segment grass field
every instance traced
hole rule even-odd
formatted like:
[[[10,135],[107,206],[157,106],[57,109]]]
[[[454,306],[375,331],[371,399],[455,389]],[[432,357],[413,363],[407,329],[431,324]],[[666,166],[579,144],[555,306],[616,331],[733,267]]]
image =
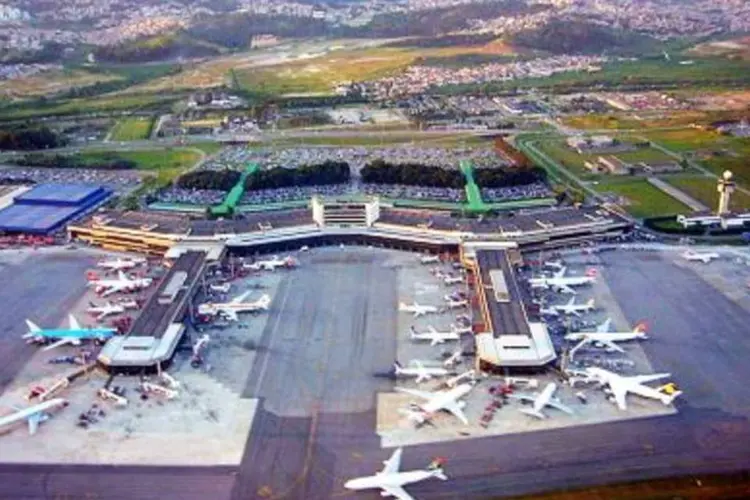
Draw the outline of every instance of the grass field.
[[[718,132],[691,127],[679,130],[661,131],[646,131],[640,135],[673,151],[678,152],[691,151],[701,149],[710,149],[721,146],[729,142],[727,137],[720,134]]]
[[[81,158],[88,164],[93,164],[106,159],[118,158],[132,161],[136,163],[139,170],[154,172],[159,183],[165,183],[174,179],[183,172],[196,164],[201,158],[200,152],[189,148],[172,148],[160,150],[118,151],[104,152],[85,152],[80,154]]]
[[[689,208],[650,184],[644,179],[615,179],[601,182],[593,186],[598,192],[616,194],[625,198],[627,202],[622,207],[635,217],[640,218],[677,214],[689,212]]]
[[[153,94],[149,95],[105,96],[94,98],[86,98],[61,100],[50,105],[34,105],[11,107],[0,109],[0,121],[18,120],[46,116],[60,116],[102,112],[130,111],[158,105],[165,105],[175,101],[179,98],[173,95]]]
[[[124,79],[119,75],[107,72],[92,72],[80,69],[64,69],[60,70],[47,71],[26,77],[0,81],[0,96],[12,98],[25,98],[43,96],[51,96],[69,90],[74,87],[85,87],[99,83],[109,82]]]
[[[733,172],[736,181],[744,184],[750,187],[750,138],[728,138],[714,149],[721,151],[721,155],[712,157],[701,162],[706,167],[717,175],[721,175],[725,170],[729,170]]]
[[[712,209],[718,206],[718,200],[717,181],[704,177],[673,177],[664,177],[663,180],[683,191]],[[750,209],[750,195],[736,190],[731,199],[731,209],[747,210]]]
[[[602,114],[596,114],[566,117],[562,119],[564,125],[582,130],[601,129],[617,130],[622,129],[634,129],[639,130],[657,128],[688,126],[693,123],[705,121],[708,117],[708,113],[697,111],[681,111],[677,112],[665,112],[658,117],[638,119],[633,116],[634,113]]]
[[[128,118],[117,121],[110,134],[111,141],[130,141],[148,139],[150,136],[154,122],[153,117],[140,117],[136,118]]]
[[[539,149],[575,173],[579,174],[585,178],[590,177],[600,177],[600,174],[591,174],[589,170],[584,167],[585,161],[594,161],[602,154],[579,154],[571,149],[561,140],[550,140],[548,141],[541,141],[537,144]],[[640,148],[630,151],[613,154],[618,158],[624,161],[633,163],[640,162],[660,162],[674,160],[670,156],[658,150],[649,147],[645,148]],[[603,156],[609,156],[607,153]]]

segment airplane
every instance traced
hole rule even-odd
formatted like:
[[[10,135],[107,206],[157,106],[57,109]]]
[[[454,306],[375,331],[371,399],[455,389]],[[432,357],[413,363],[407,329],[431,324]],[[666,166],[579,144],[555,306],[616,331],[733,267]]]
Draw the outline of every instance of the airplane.
[[[468,300],[461,298],[454,297],[450,296],[445,297],[447,304],[448,309],[454,309],[468,307]]]
[[[462,326],[458,326],[454,324],[451,324],[451,331],[459,335],[460,335],[464,333],[472,333],[473,329],[471,325]]]
[[[605,393],[611,394],[620,410],[627,410],[626,397],[629,392],[647,398],[656,399],[660,401],[665,405],[669,405],[683,392],[677,391],[671,394],[664,393],[654,388],[644,385],[645,383],[670,377],[671,373],[663,373],[647,375],[623,376],[603,369],[598,367],[590,367],[585,370],[588,381],[597,381],[601,386],[609,386]]]
[[[415,317],[419,317],[424,315],[433,313],[436,314],[440,312],[437,306],[427,305],[421,305],[415,302],[410,305],[400,301],[399,306],[399,311],[413,313]]]
[[[585,276],[565,276],[566,268],[564,266],[551,277],[529,278],[529,284],[534,288],[551,288],[558,291],[571,294],[577,293],[570,287],[594,283],[596,280],[596,270],[592,269],[588,270]]]
[[[532,394],[508,394],[509,398],[533,403],[532,409],[521,409],[520,412],[539,419],[545,419],[548,417],[541,411],[547,406],[555,408],[571,415],[574,414],[573,410],[561,403],[559,399],[553,396],[558,386],[554,383],[548,383],[542,391]]]
[[[424,265],[429,264],[435,263],[439,263],[440,259],[439,255],[425,255],[421,257],[420,258],[420,263]]]
[[[471,369],[463,373],[457,375],[445,381],[445,386],[452,388],[456,387],[459,383],[465,379],[467,379],[473,383],[476,379],[475,370]]]
[[[396,387],[395,391],[411,395],[425,400],[424,403],[414,405],[418,409],[400,410],[400,413],[404,414],[412,421],[419,425],[423,424],[432,419],[435,412],[443,410],[452,414],[465,425],[468,425],[468,420],[463,410],[467,403],[459,400],[468,394],[473,388],[472,384],[465,383],[457,386],[450,390],[429,392],[400,387]]]
[[[696,252],[692,250],[688,250],[682,254],[682,257],[689,261],[698,261],[702,262],[706,264],[710,263],[712,259],[717,259],[721,256],[715,252]]]
[[[118,279],[105,279],[93,280],[89,282],[89,286],[94,286],[97,293],[101,293],[102,298],[111,294],[119,292],[130,292],[149,287],[152,282],[152,278],[129,278],[126,274],[121,271],[118,271]]]
[[[462,283],[464,279],[463,276],[455,276],[447,275],[443,277],[443,281],[445,285],[449,285],[458,284]]]
[[[250,264],[246,263],[242,264],[244,268],[256,271],[266,270],[267,271],[275,271],[276,268],[283,267],[292,267],[294,264],[294,260],[291,256],[281,259],[277,256],[273,256],[270,260],[260,260]]]
[[[383,462],[384,466],[381,471],[372,476],[361,477],[348,480],[343,486],[349,490],[382,489],[381,496],[386,497],[393,497],[399,500],[415,500],[403,488],[403,486],[435,477],[444,481],[448,479],[441,467],[442,463],[438,461],[433,462],[427,469],[404,472],[399,472],[402,453],[403,448],[397,448],[389,459]]]
[[[440,377],[449,375],[449,371],[444,368],[434,367],[427,368],[418,360],[413,360],[411,364],[415,367],[408,367],[404,368],[397,360],[394,364],[394,372],[396,376],[402,375],[409,377],[416,377],[416,382],[419,383],[429,380],[433,377]]]
[[[580,316],[580,313],[584,313],[588,312],[593,311],[594,307],[594,299],[591,299],[587,302],[583,304],[575,304],[575,297],[571,297],[570,301],[566,304],[554,305],[551,306],[552,310],[554,310],[558,312],[566,315],[571,314],[571,315]]]
[[[231,287],[231,283],[227,282],[228,283],[218,284],[213,284],[209,285],[209,289],[214,292],[223,293],[228,293]]]
[[[28,424],[28,429],[30,436],[36,433],[39,424],[49,419],[50,415],[47,412],[51,410],[68,406],[68,402],[64,399],[60,398],[56,398],[25,409],[19,409],[14,413],[0,418],[0,429],[10,426],[25,419]]]
[[[146,263],[146,259],[141,257],[135,257],[124,259],[118,258],[114,260],[108,260],[102,261],[97,263],[97,267],[100,267],[110,271],[118,271],[131,269],[140,265]]]
[[[595,332],[584,332],[570,333],[565,335],[565,339],[571,341],[581,341],[570,352],[571,357],[575,351],[590,343],[597,347],[603,347],[609,352],[615,351],[620,352],[625,352],[616,342],[649,338],[645,331],[645,326],[641,324],[636,325],[632,332],[616,332],[610,333],[609,328],[611,324],[611,317],[598,326]]]
[[[206,303],[198,306],[198,313],[204,315],[216,315],[220,313],[226,316],[233,321],[238,321],[238,313],[249,312],[254,313],[268,310],[271,302],[271,297],[267,294],[262,295],[259,299],[253,302],[244,302],[252,291],[248,291],[236,297],[227,303]]]
[[[427,332],[417,332],[414,326],[410,326],[410,336],[412,340],[425,340],[430,341],[430,345],[433,346],[449,341],[456,341],[460,340],[460,336],[454,329],[449,332],[440,332],[430,325]]]
[[[547,261],[543,262],[543,266],[547,268],[550,268],[555,269],[559,272],[560,270],[565,269],[565,265],[560,260],[557,260],[553,261]]]
[[[86,311],[94,316],[98,322],[100,321],[108,316],[125,312],[125,309],[133,309],[139,306],[134,301],[130,301],[120,304],[114,304],[111,302],[106,302],[102,305],[98,306],[92,302]]]
[[[78,322],[72,314],[69,317],[70,329],[42,329],[34,323],[27,319],[26,321],[29,331],[21,337],[31,342],[40,342],[57,339],[57,341],[43,348],[43,352],[67,344],[76,345],[80,345],[82,340],[98,340],[102,343],[116,334],[116,329],[107,327],[87,328],[83,328]]]
[[[451,367],[456,365],[461,362],[461,357],[462,359],[463,353],[460,348],[443,361],[443,365],[447,367]]]

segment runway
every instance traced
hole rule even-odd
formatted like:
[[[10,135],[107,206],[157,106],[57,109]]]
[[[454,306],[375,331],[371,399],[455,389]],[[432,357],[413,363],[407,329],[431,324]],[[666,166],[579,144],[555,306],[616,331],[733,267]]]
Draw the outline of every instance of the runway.
[[[391,382],[369,376],[393,359],[395,347],[390,322],[395,321],[394,272],[380,265],[378,252],[321,253],[317,263],[291,272],[279,288],[244,394],[262,398],[240,468],[181,468],[0,466],[0,498],[24,498],[159,499],[296,499],[353,498],[367,500],[381,498],[377,491],[354,493],[343,490],[345,479],[377,472],[393,450],[381,449],[374,428],[373,393]],[[748,378],[747,312],[715,291],[698,276],[654,255],[616,252],[604,255],[603,276],[631,324],[646,318],[653,338],[642,343],[656,371],[670,371],[686,395],[674,416],[627,421],[405,448],[403,469],[423,468],[435,456],[447,457],[448,482],[426,481],[407,488],[416,499],[467,499],[518,495],[557,489],[694,473],[731,471],[750,468],[750,425],[747,420],[750,389],[742,385]]]

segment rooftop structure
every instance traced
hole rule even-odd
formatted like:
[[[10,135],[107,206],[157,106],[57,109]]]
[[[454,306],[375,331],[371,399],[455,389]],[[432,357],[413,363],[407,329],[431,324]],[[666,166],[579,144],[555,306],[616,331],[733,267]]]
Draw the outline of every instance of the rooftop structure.
[[[466,245],[464,255],[469,258],[476,277],[476,290],[486,331],[476,334],[477,355],[480,361],[499,367],[541,367],[553,361],[557,357],[545,323],[529,323],[523,300],[510,259],[510,252],[517,252],[511,244],[505,248],[495,245],[486,248],[480,245]]]
[[[8,232],[16,232],[40,234],[47,234],[60,228],[72,219],[79,217],[99,206],[111,196],[112,192],[100,186],[84,184],[70,184],[51,183],[39,185],[15,197],[12,205],[0,210],[0,230]]]

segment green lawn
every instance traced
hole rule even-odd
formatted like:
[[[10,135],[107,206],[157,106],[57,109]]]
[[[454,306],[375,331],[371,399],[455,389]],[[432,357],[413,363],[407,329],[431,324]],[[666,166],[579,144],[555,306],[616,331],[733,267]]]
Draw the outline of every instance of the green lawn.
[[[728,138],[714,131],[705,130],[697,128],[686,128],[680,130],[658,131],[646,131],[640,135],[664,147],[676,152],[681,152],[720,147],[728,142]]]
[[[600,182],[593,187],[601,193],[613,193],[626,198],[627,202],[622,207],[635,217],[642,218],[686,213],[690,211],[688,207],[650,184],[644,179],[614,179]]]
[[[208,155],[212,155],[216,153],[221,150],[224,146],[218,142],[202,142],[198,143],[191,143],[190,147],[201,150]]]
[[[701,202],[713,210],[718,204],[717,180],[704,177],[665,177],[663,180],[673,185]],[[750,195],[736,190],[731,199],[731,208],[735,209],[744,210],[750,209]]]
[[[90,152],[82,153],[81,157],[88,163],[93,164],[100,160],[106,159],[119,158],[135,162],[140,170],[156,172],[156,178],[159,184],[170,182],[199,161],[201,157],[199,153],[188,148],[174,148],[175,149],[127,151],[97,152]]]
[[[138,117],[136,118],[127,118],[118,121],[113,128],[110,137],[111,141],[130,141],[148,139],[151,133],[154,121],[153,117]]]

